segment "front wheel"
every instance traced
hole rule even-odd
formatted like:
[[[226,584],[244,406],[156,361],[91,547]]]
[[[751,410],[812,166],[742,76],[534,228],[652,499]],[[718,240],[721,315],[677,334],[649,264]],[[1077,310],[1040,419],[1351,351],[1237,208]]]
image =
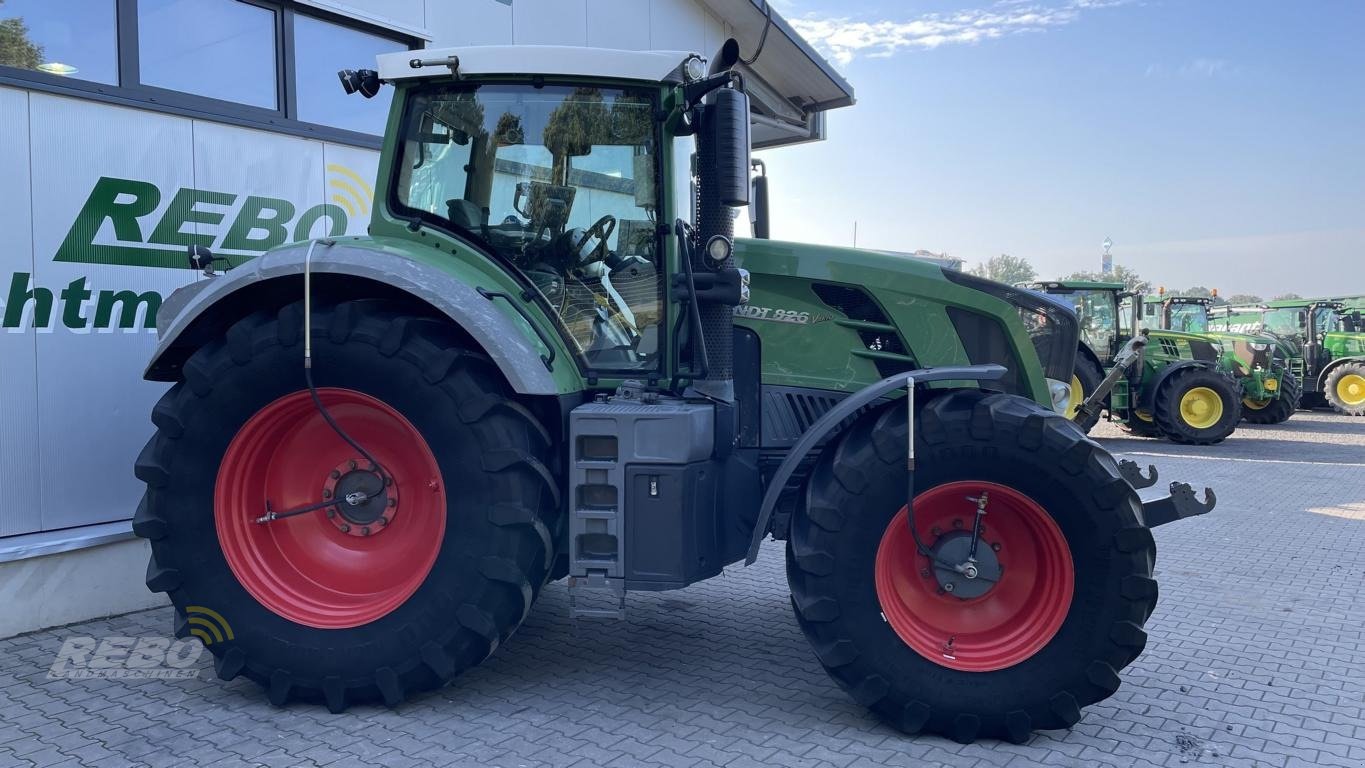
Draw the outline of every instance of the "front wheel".
[[[1065,414],[1067,418],[1072,419],[1084,432],[1089,433],[1100,419],[1100,412],[1096,411],[1091,417],[1078,419],[1080,407],[1090,395],[1098,389],[1104,378],[1104,372],[1092,360],[1078,353],[1070,386],[1070,396]]]
[[[557,485],[546,467],[551,448],[548,435],[525,408],[515,403],[488,358],[465,347],[445,323],[403,314],[377,302],[355,301],[314,310],[313,355],[318,397],[331,417],[365,452],[341,439],[314,402],[302,376],[302,306],[244,318],[189,357],[183,377],[153,410],[157,431],[137,461],[136,474],[148,487],[132,527],[152,543],[147,586],[168,594],[176,609],[177,633],[198,635],[212,652],[219,677],[245,676],[265,686],[274,705],[294,699],[323,702],[333,712],[369,699],[395,705],[413,691],[436,687],[490,655],[520,624],[549,573],[559,516]],[[268,512],[301,512],[269,521]]]
[[[1243,399],[1243,417],[1247,422],[1257,424],[1279,424],[1288,420],[1297,409],[1302,387],[1296,376],[1287,370],[1280,375],[1278,396],[1259,401],[1249,398]]]
[[[1018,397],[967,391],[938,397],[924,406],[918,417],[915,528],[935,559],[920,553],[910,533],[905,505],[905,412],[894,406],[863,418],[822,458],[809,482],[805,507],[793,517],[786,564],[797,618],[825,669],[852,697],[906,733],[935,732],[965,743],[983,737],[1024,741],[1034,729],[1067,728],[1080,719],[1080,708],[1108,697],[1119,687],[1118,672],[1138,656],[1147,638],[1141,627],[1155,606],[1154,541],[1144,525],[1139,501],[1109,455],[1065,418]],[[971,540],[978,499],[986,498],[973,578],[943,564],[962,561]]]
[[[1155,394],[1154,420],[1164,436],[1178,444],[1207,445],[1220,442],[1233,433],[1242,416],[1242,396],[1239,383],[1210,368],[1191,366],[1173,372],[1163,381]]]
[[[1353,362],[1343,364],[1332,370],[1325,383],[1325,395],[1328,402],[1335,411],[1348,415],[1357,416],[1365,415],[1365,363]]]

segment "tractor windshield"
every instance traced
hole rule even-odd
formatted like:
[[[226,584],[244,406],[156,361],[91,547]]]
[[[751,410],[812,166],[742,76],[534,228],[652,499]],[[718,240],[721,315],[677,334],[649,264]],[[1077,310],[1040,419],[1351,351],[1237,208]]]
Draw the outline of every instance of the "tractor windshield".
[[[1083,340],[1101,356],[1109,354],[1117,332],[1117,308],[1114,292],[1106,290],[1087,290],[1081,289],[1054,293],[1069,300],[1075,308]]]
[[[395,207],[400,214],[427,220],[478,245],[522,273],[552,307],[587,368],[600,371],[657,368],[658,330],[661,320],[662,274],[658,229],[660,160],[651,91],[587,86],[456,84],[430,87],[408,98],[396,164]]]
[[[1168,330],[1193,333],[1206,333],[1209,329],[1209,325],[1206,307],[1201,303],[1174,302],[1169,306]]]

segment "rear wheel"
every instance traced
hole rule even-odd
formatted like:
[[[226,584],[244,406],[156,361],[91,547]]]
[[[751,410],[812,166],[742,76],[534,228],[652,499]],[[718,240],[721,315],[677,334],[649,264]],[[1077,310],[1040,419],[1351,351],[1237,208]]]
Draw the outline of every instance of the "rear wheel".
[[[1347,415],[1358,416],[1365,415],[1365,363],[1352,362],[1343,364],[1332,370],[1325,383],[1325,394],[1328,402],[1334,410]]]
[[[332,430],[313,403],[302,379],[302,307],[246,317],[190,357],[180,381],[159,401],[152,416],[158,430],[138,459],[136,471],[148,488],[134,521],[135,533],[152,541],[147,586],[168,594],[176,609],[178,634],[194,634],[206,615],[231,629],[206,640],[220,678],[247,677],[267,687],[273,704],[295,699],[324,702],[333,712],[368,699],[396,705],[410,692],[438,686],[490,655],[520,624],[549,574],[559,513],[556,485],[546,465],[551,448],[547,433],[527,410],[513,401],[489,360],[464,348],[445,323],[403,314],[364,300],[314,310],[314,372],[320,398],[338,424],[379,462],[382,472]],[[259,517],[329,500],[352,500],[261,524]]]
[[[981,737],[1024,741],[1034,729],[1068,728],[1080,718],[1080,708],[1110,696],[1119,686],[1118,672],[1140,654],[1146,637],[1141,627],[1155,606],[1154,543],[1142,520],[1140,503],[1109,455],[1064,418],[1015,396],[961,392],[939,397],[924,406],[918,418],[915,524],[925,545],[939,557],[959,559],[969,546],[978,497],[987,495],[987,511],[977,554],[978,578],[969,579],[920,553],[910,533],[905,508],[905,413],[895,406],[864,418],[822,459],[809,482],[805,507],[793,517],[787,567],[797,618],[822,664],[842,689],[891,724],[909,733],[935,732],[965,743]]]
[[[1278,424],[1287,421],[1297,409],[1302,387],[1296,376],[1288,371],[1284,371],[1279,380],[1279,389],[1278,396],[1264,400],[1243,399],[1243,417],[1248,423],[1263,424]]]
[[[1162,382],[1155,395],[1154,420],[1164,436],[1173,441],[1184,444],[1206,445],[1221,442],[1235,430],[1242,414],[1240,385],[1215,370],[1191,366],[1175,371]]]
[[[1087,433],[1099,422],[1100,412],[1096,411],[1094,415],[1088,418],[1077,420],[1079,409],[1089,395],[1097,390],[1104,377],[1103,371],[1092,360],[1079,353],[1076,358],[1075,367],[1071,383],[1071,395],[1065,415]]]

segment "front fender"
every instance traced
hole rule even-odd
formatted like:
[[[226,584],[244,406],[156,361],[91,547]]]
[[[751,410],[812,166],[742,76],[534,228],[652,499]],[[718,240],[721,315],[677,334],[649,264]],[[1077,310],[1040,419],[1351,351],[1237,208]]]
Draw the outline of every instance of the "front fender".
[[[516,289],[493,275],[453,258],[442,264],[410,256],[404,252],[366,239],[346,239],[329,246],[320,241],[310,258],[312,276],[347,276],[378,283],[403,292],[443,313],[466,332],[491,358],[517,393],[531,395],[554,395],[581,389],[576,367],[555,336],[539,329],[510,302],[518,301]],[[303,242],[264,254],[218,277],[203,279],[170,295],[158,315],[158,344],[144,375],[149,380],[169,381],[177,379],[179,368],[192,349],[186,336],[198,321],[211,322],[208,313],[222,303],[247,297],[247,307],[213,321],[230,322],[256,308],[249,296],[271,282],[302,276],[309,243]]]

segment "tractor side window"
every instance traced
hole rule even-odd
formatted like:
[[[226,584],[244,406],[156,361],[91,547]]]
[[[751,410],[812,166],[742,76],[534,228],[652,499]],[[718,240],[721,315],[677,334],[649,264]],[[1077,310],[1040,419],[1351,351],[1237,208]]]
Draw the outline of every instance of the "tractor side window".
[[[1104,355],[1111,349],[1117,327],[1116,306],[1112,294],[1106,291],[1078,290],[1071,297],[1077,312],[1082,338],[1093,349]]]
[[[1303,336],[1307,329],[1307,317],[1306,310],[1287,308],[1267,310],[1263,316],[1263,321],[1265,330],[1278,336]]]
[[[1314,310],[1314,320],[1316,333],[1319,337],[1324,334],[1334,332],[1341,330],[1341,326],[1340,319],[1337,312],[1332,308],[1321,307]]]
[[[438,85],[408,99],[395,193],[398,213],[426,219],[475,243],[522,273],[557,315],[565,336],[571,340],[585,367],[597,371],[635,371],[659,367],[663,264],[658,224],[660,161],[652,93],[644,90],[526,85]]]

